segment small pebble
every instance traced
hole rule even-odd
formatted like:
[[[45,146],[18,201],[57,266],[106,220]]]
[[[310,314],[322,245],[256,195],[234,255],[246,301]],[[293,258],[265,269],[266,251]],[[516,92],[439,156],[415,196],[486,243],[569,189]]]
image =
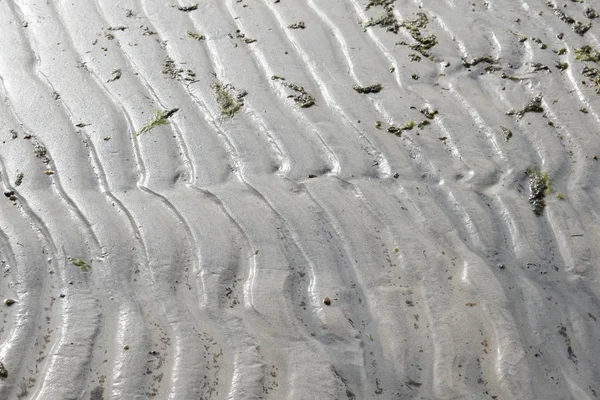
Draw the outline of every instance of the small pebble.
[[[328,306],[331,305],[331,301],[329,297],[325,297],[323,301],[324,304]]]
[[[7,299],[4,302],[6,306],[10,306],[13,305],[16,301],[13,299],[9,299],[11,298]]]

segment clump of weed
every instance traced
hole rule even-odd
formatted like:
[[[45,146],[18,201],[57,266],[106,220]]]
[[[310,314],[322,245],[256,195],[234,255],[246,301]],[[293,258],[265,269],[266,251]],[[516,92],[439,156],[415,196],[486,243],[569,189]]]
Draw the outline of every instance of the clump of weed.
[[[438,111],[437,110],[433,110],[427,107],[424,107],[419,110],[421,114],[423,114],[426,118],[431,119],[433,119],[438,113]]]
[[[592,27],[591,23],[585,24],[575,20],[575,19],[567,14],[561,9],[555,6],[552,2],[548,1],[547,6],[553,9],[554,14],[562,21],[572,26],[573,31],[582,36]]]
[[[539,48],[543,50],[547,48],[547,45],[544,43],[543,43],[541,39],[537,37],[532,37],[531,40],[536,43],[540,45]]]
[[[145,26],[142,30],[143,30],[142,35],[145,36],[150,36],[157,35],[157,32],[151,30],[149,27]]]
[[[510,32],[516,37],[519,43],[523,43],[528,40],[528,36],[517,32],[515,32],[511,30]]]
[[[561,71],[566,71],[564,70],[568,69],[569,65],[567,62],[562,62],[558,61],[555,63],[555,67]]]
[[[369,86],[364,86],[354,85],[353,88],[356,92],[363,94],[376,93],[380,92],[383,88],[382,84],[377,83]]]
[[[589,19],[594,19],[598,17],[598,15],[596,11],[592,8],[589,8],[589,7],[584,11],[584,15]]]
[[[19,186],[21,185],[24,178],[24,173],[21,172],[17,174],[15,181],[15,186]]]
[[[582,75],[590,79],[591,83],[595,86],[597,95],[598,94],[600,94],[600,69],[593,67],[584,66],[582,70]]]
[[[403,20],[400,24],[400,26],[406,29],[416,43],[412,44],[409,44],[405,42],[398,42],[397,45],[407,45],[410,49],[418,52],[424,56],[429,58],[432,55],[427,51],[437,44],[437,37],[433,34],[426,36],[424,36],[420,30],[426,28],[429,21],[427,15],[421,12],[417,12],[415,18]]]
[[[390,125],[387,130],[388,132],[400,137],[404,131],[411,130],[418,125],[413,121],[411,120],[404,124],[403,126],[399,127],[394,125]]]
[[[545,200],[546,196],[552,193],[552,184],[548,174],[539,170],[539,168],[532,168],[526,170],[527,175],[529,176],[530,182],[529,186],[530,190],[529,202],[531,205],[534,212],[538,216],[542,214],[546,205]]]
[[[572,26],[573,31],[577,33],[581,36],[583,36],[590,28],[591,30],[592,25],[591,23],[585,24],[582,23],[578,21]]]
[[[501,76],[502,79],[507,79],[516,82],[524,81],[525,80],[529,78],[525,78],[507,74],[503,72]],[[508,115],[512,115],[509,111]]]
[[[532,68],[532,72],[548,71],[550,70],[549,67],[539,62],[535,62],[531,63]]]
[[[68,261],[72,264],[80,268],[82,272],[86,272],[91,269],[91,266],[86,262],[82,259],[77,259],[72,257],[68,257]]]
[[[384,12],[378,17],[370,18],[362,24],[363,31],[370,27],[379,26],[384,28],[388,31],[397,34],[401,28],[407,29],[416,43],[410,45],[405,42],[399,42],[398,45],[407,45],[411,49],[420,53],[426,57],[430,57],[428,50],[437,44],[437,37],[432,34],[425,37],[420,30],[426,27],[428,23],[428,19],[425,13],[420,12],[416,13],[416,17],[399,22],[394,13],[394,0],[370,0],[365,9],[367,10],[375,6],[379,6],[384,8]]]
[[[275,75],[270,78],[273,80],[281,81],[281,84],[297,93],[295,94],[288,95],[288,98],[292,98],[301,108],[307,108],[315,105],[315,101],[314,97],[307,92],[304,87],[294,84],[285,82],[285,78],[280,76]]]
[[[426,125],[427,126],[431,124],[428,120],[425,120],[421,121],[421,122],[417,124],[417,126],[419,129],[423,129]]]
[[[200,41],[205,40],[205,36],[200,34],[189,31],[187,31],[187,36],[195,40]]]
[[[500,66],[494,65],[489,65],[485,67],[484,66],[484,70],[489,73],[493,73],[502,69]]]
[[[290,29],[305,29],[305,23],[303,21],[299,21],[299,22],[292,24],[287,27]]]
[[[179,108],[174,108],[169,110],[161,110],[157,111],[151,120],[147,123],[137,132],[136,132],[135,136],[138,136],[145,132],[147,132],[158,126],[169,124],[168,119],[178,111],[179,111]]]
[[[600,52],[588,45],[586,45],[580,48],[574,50],[576,55],[575,58],[580,61],[587,62],[593,62],[600,63]]]
[[[502,126],[500,127],[505,136],[505,141],[507,142],[512,138],[513,134],[511,130]]]
[[[112,75],[110,79],[107,80],[107,82],[112,82],[117,80],[121,78],[122,74],[122,73],[121,69],[116,69],[112,71],[111,75]]]
[[[45,146],[44,146],[38,142],[34,142],[34,153],[36,157],[41,159],[43,163],[47,164],[51,161],[47,154],[47,150]]]
[[[188,12],[193,11],[198,9],[198,3],[196,3],[196,4],[188,6],[173,6],[171,7],[176,7],[179,11],[186,12]]]
[[[386,7],[391,7],[395,0],[369,0],[368,4],[365,6],[365,10],[369,10],[372,7],[380,6],[381,7],[388,8]]]
[[[315,104],[315,100],[313,96],[306,92],[303,87],[295,84],[285,83],[283,84],[297,94],[292,94],[287,97],[292,98],[300,107],[305,108],[311,107]]]
[[[162,73],[168,76],[169,78],[174,79],[179,79],[181,74],[183,71],[183,69],[177,67],[174,61],[168,55],[163,62],[163,66]]]
[[[232,117],[241,109],[244,104],[243,98],[247,95],[247,91],[238,91],[232,84],[224,84],[217,81],[210,85],[216,97],[216,100],[221,109],[221,113],[223,116]]]
[[[243,41],[248,44],[256,42],[257,40],[252,38],[246,37],[247,36],[238,29],[236,31],[236,37],[242,39],[242,41]]]
[[[517,111],[515,110],[511,110],[506,113],[508,115],[517,115],[521,119],[526,113],[531,112],[540,113],[544,112],[542,105],[542,95],[540,94],[531,100],[525,105],[523,109]]]
[[[379,26],[385,28],[388,32],[398,33],[400,25],[397,19],[394,14],[393,9],[390,5],[380,16],[374,18],[370,18],[362,24],[364,31],[369,27]]]
[[[469,61],[466,57],[462,58],[462,63],[464,67],[469,68],[477,65],[481,63],[493,64],[497,64],[501,61],[500,60],[499,58],[492,58],[494,57],[487,55],[483,55],[485,56],[481,56],[473,58]]]

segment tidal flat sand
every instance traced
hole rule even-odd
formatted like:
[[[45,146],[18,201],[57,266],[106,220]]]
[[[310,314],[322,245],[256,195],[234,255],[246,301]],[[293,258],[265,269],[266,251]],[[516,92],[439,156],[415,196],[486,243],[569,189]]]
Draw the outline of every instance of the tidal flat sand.
[[[600,2],[596,0],[324,0],[72,1],[0,0],[0,178],[5,196],[0,203],[0,400],[216,399],[432,399],[596,399],[600,394],[600,160]]]

